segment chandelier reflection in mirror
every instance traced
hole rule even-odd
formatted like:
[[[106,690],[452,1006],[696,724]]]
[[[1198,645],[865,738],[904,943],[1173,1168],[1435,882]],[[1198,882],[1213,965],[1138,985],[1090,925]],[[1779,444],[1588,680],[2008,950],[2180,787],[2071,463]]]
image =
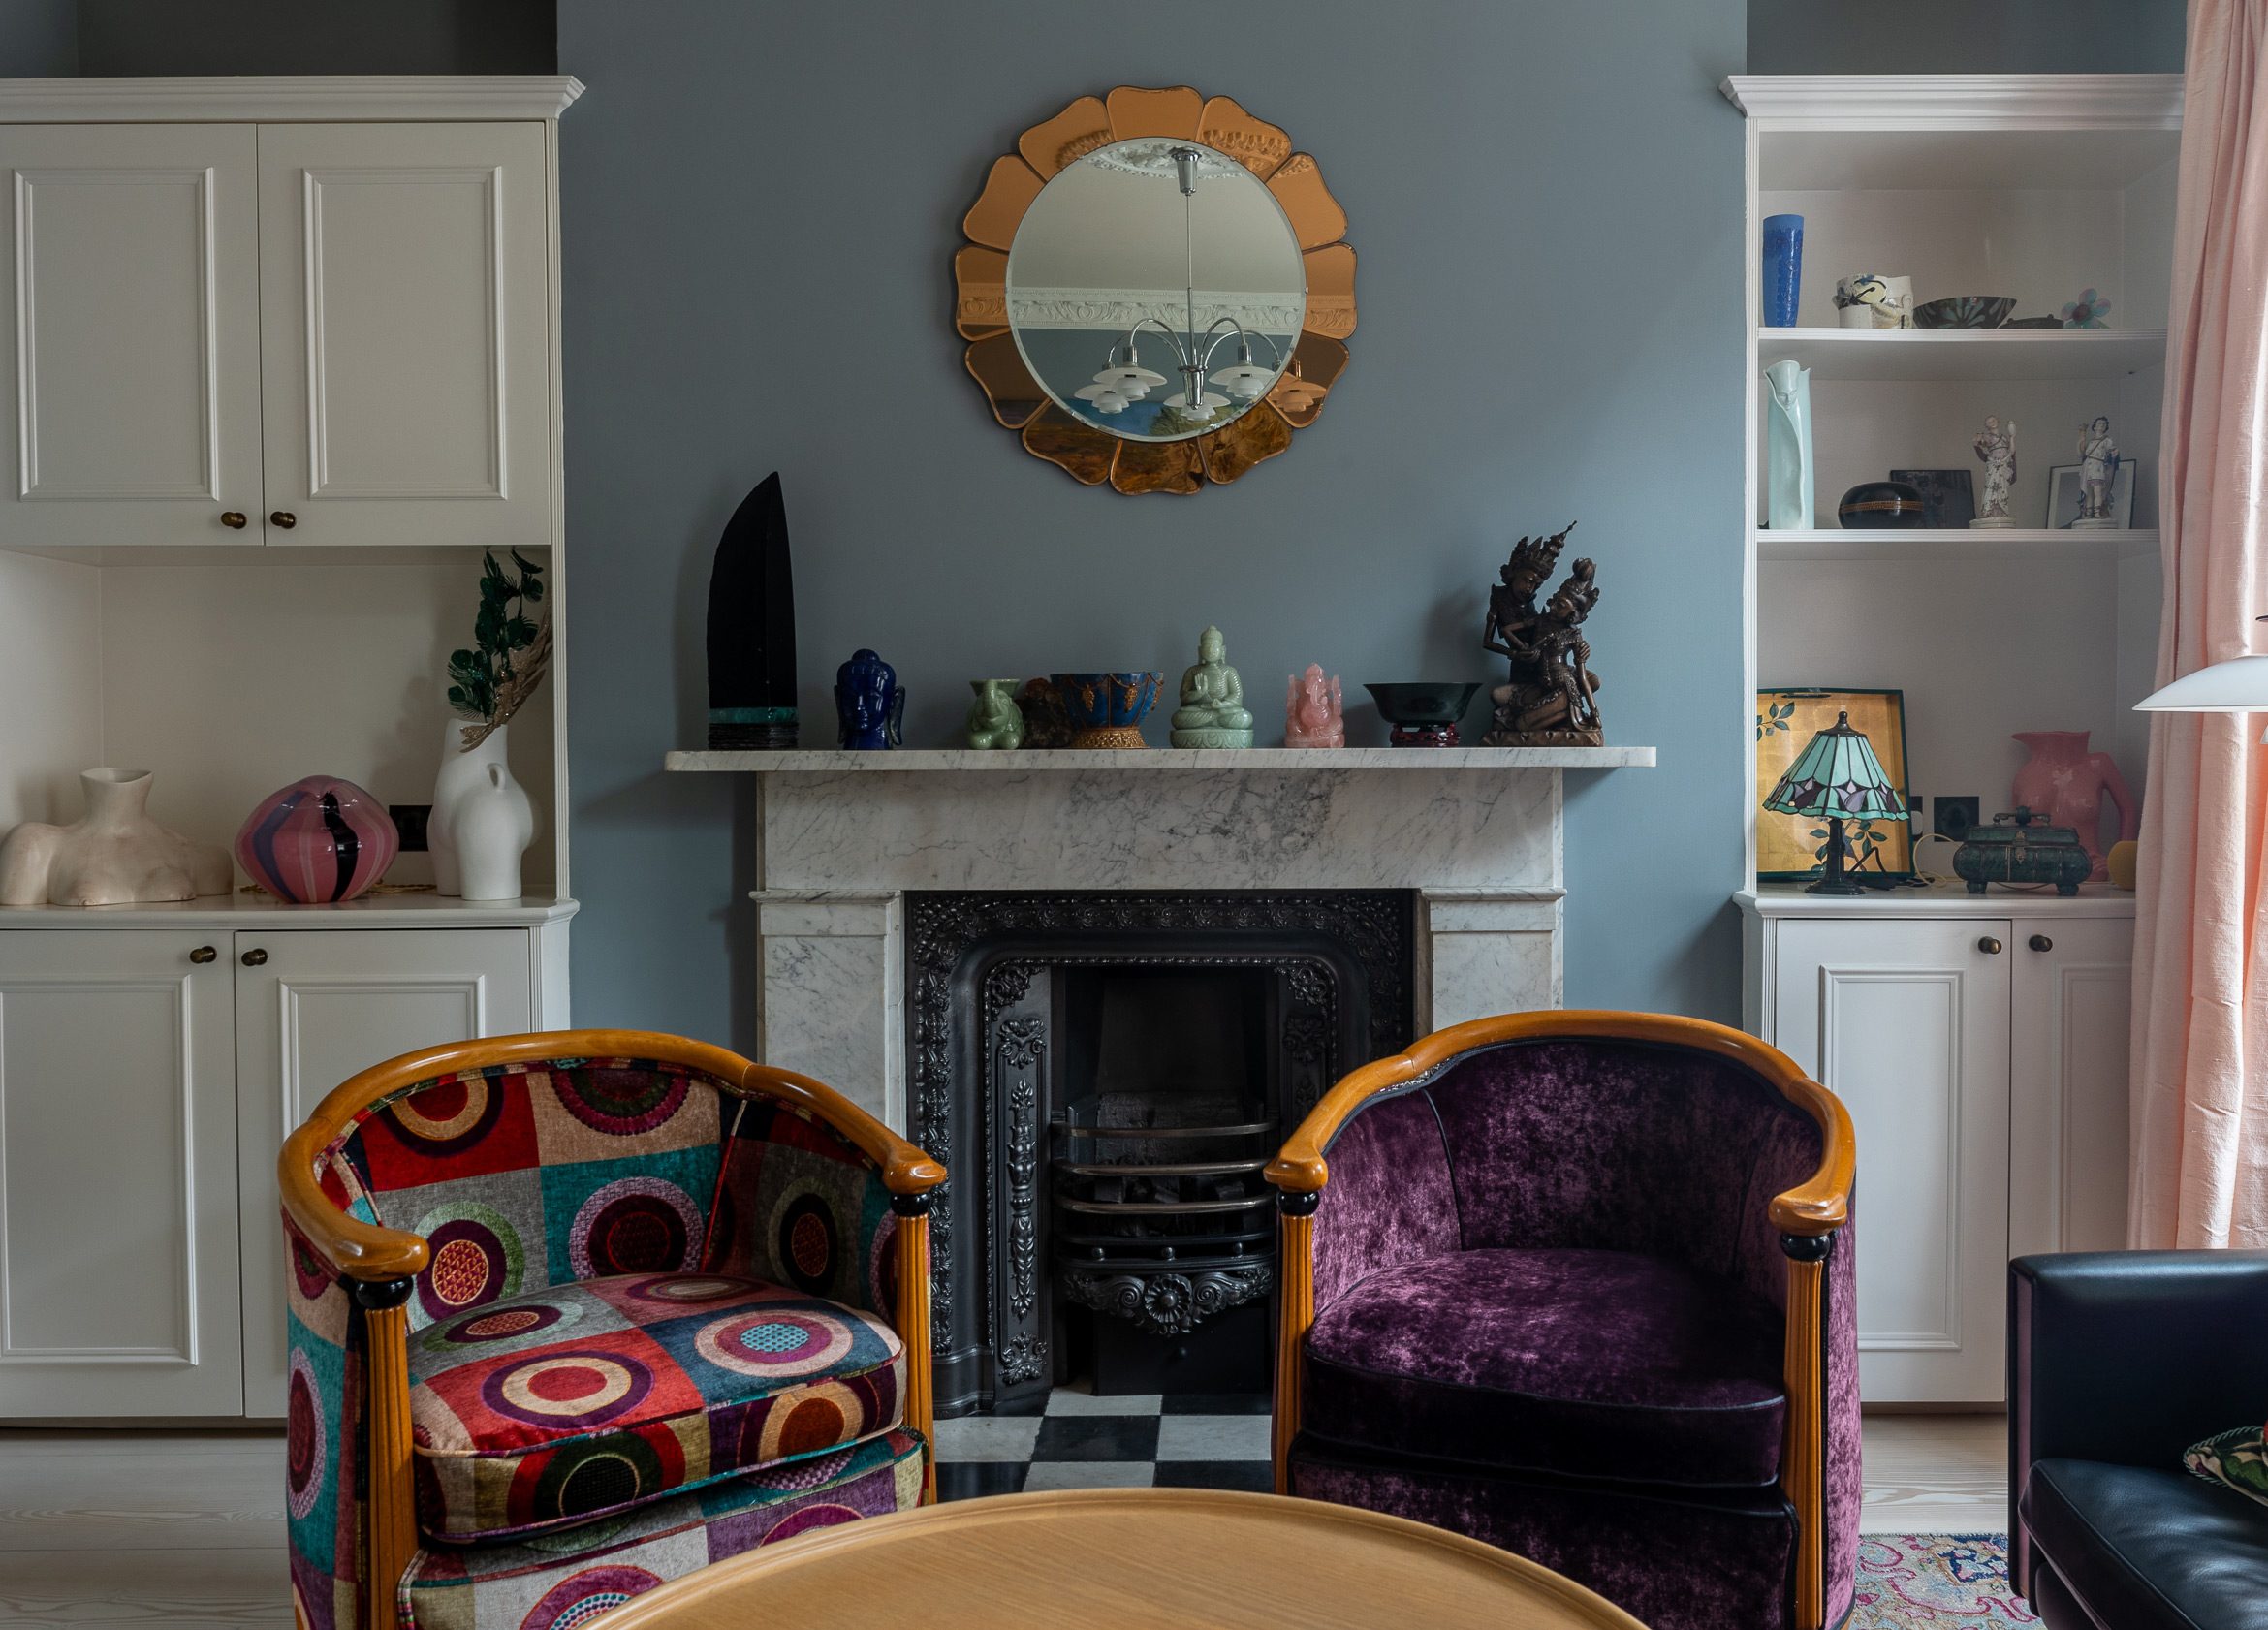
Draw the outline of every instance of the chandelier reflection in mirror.
[[[999,159],[964,225],[971,242],[956,257],[958,329],[969,342],[966,363],[991,399],[995,418],[1031,451],[1086,483],[1127,492],[1197,490],[1204,481],[1225,482],[1288,448],[1294,429],[1311,423],[1345,365],[1354,317],[1352,250],[1342,241],[1345,220],[1315,168],[1279,128],[1255,119],[1230,99],[1121,87],[1105,100],[1086,96],[1022,137],[1017,153]]]

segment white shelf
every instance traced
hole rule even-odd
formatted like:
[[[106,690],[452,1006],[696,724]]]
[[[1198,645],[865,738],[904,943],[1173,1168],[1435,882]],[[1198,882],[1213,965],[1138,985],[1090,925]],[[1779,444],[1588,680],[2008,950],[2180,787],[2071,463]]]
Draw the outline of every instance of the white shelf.
[[[1982,895],[1969,893],[1966,884],[1958,880],[1849,896],[1832,896],[1808,893],[1804,883],[1763,883],[1733,895],[1743,912],[1763,917],[1886,918],[2004,917],[2019,913],[2028,916],[2046,914],[2079,917],[2131,918],[2135,910],[2135,893],[2100,884],[2082,884],[2076,896],[2062,896],[2051,888],[2032,890],[1992,884]]]
[[[1459,748],[1353,747],[1338,749],[1289,748],[1096,750],[1024,750],[1005,752],[948,749],[738,751],[697,750],[669,752],[664,765],[668,771],[833,774],[858,772],[968,772],[1022,773],[1072,771],[1164,772],[1223,769],[1260,772],[1378,770],[1391,771],[1649,768],[1656,762],[1653,746]]]
[[[1791,359],[1810,370],[1814,379],[1862,381],[2112,379],[2163,363],[2167,339],[2165,329],[1858,329],[1767,327],[1756,329],[1759,365]]]
[[[2160,538],[2156,529],[2043,529],[2038,528],[1823,529],[1753,529],[1751,535],[1759,560],[1928,560],[1985,557],[2032,556],[2103,560],[2156,553]]]
[[[401,929],[433,927],[527,926],[570,919],[579,908],[574,899],[531,896],[516,900],[469,901],[425,892],[367,895],[342,904],[289,904],[268,895],[239,893],[177,902],[147,902],[97,907],[0,907],[0,929],[171,928],[191,929]]]

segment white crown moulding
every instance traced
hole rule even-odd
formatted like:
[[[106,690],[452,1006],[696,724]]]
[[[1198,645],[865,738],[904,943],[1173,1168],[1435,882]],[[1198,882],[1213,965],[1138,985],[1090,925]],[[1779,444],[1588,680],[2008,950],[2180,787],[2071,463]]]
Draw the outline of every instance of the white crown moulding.
[[[248,122],[555,120],[585,89],[573,76],[234,76],[218,77],[0,78],[0,123],[142,122]]]
[[[2184,77],[2164,74],[2109,74],[2105,75],[1848,75],[1728,76],[1720,84],[1721,93],[1750,118],[1819,130],[2180,129]]]

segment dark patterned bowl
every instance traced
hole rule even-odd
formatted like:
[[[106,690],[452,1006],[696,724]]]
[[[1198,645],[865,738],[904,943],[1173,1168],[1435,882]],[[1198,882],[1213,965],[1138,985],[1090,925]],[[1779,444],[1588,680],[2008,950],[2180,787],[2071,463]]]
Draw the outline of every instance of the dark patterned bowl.
[[[1844,529],[1900,529],[1924,527],[1927,522],[1927,503],[1922,493],[1915,487],[1901,482],[1882,481],[1860,484],[1844,493],[1838,506],[1838,519]]]
[[[1962,296],[1930,300],[1917,305],[1912,312],[1914,327],[1925,329],[1989,329],[2003,327],[2017,302],[2013,297]]]
[[[1120,673],[1062,673],[1050,676],[1074,727],[1081,732],[1132,729],[1140,725],[1155,702],[1163,675],[1154,672],[1128,672]]]
[[[1375,701],[1380,714],[1389,724],[1403,726],[1452,725],[1461,721],[1481,686],[1478,682],[1383,682],[1365,684]]]

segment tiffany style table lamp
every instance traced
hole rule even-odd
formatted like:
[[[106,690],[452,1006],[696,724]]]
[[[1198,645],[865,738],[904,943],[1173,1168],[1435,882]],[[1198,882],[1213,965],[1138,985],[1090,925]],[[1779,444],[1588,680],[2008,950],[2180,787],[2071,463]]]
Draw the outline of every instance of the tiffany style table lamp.
[[[1848,851],[1844,820],[1908,820],[1901,791],[1893,786],[1864,734],[1849,726],[1847,712],[1839,712],[1837,723],[1818,732],[1765,799],[1763,807],[1772,812],[1828,820],[1828,832],[1823,875],[1806,890],[1818,894],[1857,895],[1863,889],[1846,879],[1844,863]]]

